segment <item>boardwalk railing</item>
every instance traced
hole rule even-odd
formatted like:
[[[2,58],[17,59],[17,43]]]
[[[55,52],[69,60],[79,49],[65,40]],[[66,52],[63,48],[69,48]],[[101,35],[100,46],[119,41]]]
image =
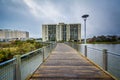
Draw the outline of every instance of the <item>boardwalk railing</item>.
[[[44,60],[45,59],[46,59],[51,51],[55,48],[56,44],[54,43],[53,43],[49,45],[44,47],[28,53],[20,56],[21,55],[16,55],[13,59],[6,61],[2,63],[0,63],[0,80],[24,80],[31,76],[31,75],[40,65]]]
[[[91,60],[102,68],[107,71],[113,75],[119,80],[120,80],[120,54],[112,52],[110,52],[106,49],[101,50],[96,48],[93,48],[88,46],[72,43],[65,43],[72,47],[85,56],[89,59]]]

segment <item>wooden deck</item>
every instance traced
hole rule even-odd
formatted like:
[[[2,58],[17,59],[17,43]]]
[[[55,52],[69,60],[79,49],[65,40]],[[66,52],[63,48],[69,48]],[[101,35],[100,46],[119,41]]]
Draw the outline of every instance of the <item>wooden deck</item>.
[[[106,73],[98,67],[94,65],[94,64],[84,57],[80,55],[77,51],[70,47],[62,43],[58,43],[56,47],[52,52],[51,54],[47,59],[34,73],[30,79],[31,80],[114,80],[111,76]]]

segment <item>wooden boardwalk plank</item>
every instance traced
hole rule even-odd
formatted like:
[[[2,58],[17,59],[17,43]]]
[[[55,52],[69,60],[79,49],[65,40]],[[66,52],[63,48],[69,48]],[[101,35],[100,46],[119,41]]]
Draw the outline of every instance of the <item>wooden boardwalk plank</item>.
[[[77,53],[79,52],[76,51],[72,48],[62,43],[58,43],[54,51],[53,50],[51,54],[48,58],[34,73],[31,77],[30,80],[115,80],[112,77],[96,66],[84,57]]]

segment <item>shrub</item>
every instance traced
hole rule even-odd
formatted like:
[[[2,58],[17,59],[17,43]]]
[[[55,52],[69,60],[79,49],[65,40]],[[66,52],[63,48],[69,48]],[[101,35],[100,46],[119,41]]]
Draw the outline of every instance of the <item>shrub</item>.
[[[0,62],[10,59],[15,55],[21,55],[34,50],[42,47],[43,45],[41,43],[37,42],[34,41],[36,40],[31,40],[23,41],[17,40],[15,41],[10,42],[12,43],[8,43],[2,44],[2,48],[1,48],[0,49]],[[0,44],[0,48],[1,46]]]

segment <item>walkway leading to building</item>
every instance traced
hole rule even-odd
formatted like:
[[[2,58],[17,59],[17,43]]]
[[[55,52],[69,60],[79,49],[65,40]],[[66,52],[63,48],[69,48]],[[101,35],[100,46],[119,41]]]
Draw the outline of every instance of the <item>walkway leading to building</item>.
[[[62,43],[58,43],[56,47],[52,52],[45,62],[42,64],[41,65],[34,73],[31,77],[30,80],[114,80],[113,78],[102,70],[87,59],[81,55],[75,50],[67,45],[66,45]]]

